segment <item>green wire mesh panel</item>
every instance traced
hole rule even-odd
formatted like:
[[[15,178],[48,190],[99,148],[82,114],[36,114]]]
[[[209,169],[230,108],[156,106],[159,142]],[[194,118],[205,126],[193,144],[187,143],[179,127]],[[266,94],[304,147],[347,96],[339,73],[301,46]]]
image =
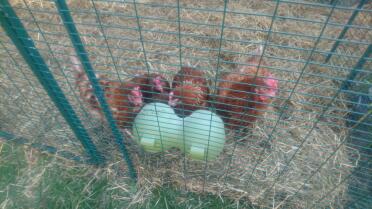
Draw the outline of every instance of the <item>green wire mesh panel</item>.
[[[43,148],[47,148],[45,151],[58,152],[63,152],[68,151],[71,156],[78,156],[84,152],[78,141],[57,109],[53,104],[46,92],[37,80],[24,60],[19,54],[16,48],[10,40],[6,38],[5,34],[2,30],[1,43],[1,97],[1,137],[7,139],[26,143],[32,146]],[[56,143],[67,146],[67,150],[61,146],[57,149],[48,149],[46,145],[53,145]],[[78,157],[75,159],[81,159]]]
[[[138,172],[138,185],[145,187],[170,183],[188,191],[217,193],[235,199],[243,199],[259,207],[289,208],[367,208],[372,190],[371,175],[371,126],[372,77],[371,73],[372,5],[368,0],[350,1],[260,1],[256,0],[238,1],[150,0],[124,1],[67,1],[68,10],[60,6],[64,1],[37,1],[19,0],[11,3],[69,102],[74,108],[97,148],[111,162],[116,162],[127,149],[134,162],[134,170]],[[1,31],[1,111],[1,130],[81,155],[82,148],[70,130],[5,33]],[[134,140],[136,131],[133,125],[139,107],[146,103],[155,102],[169,104],[169,89],[174,97],[178,116],[169,116],[163,105],[155,106],[154,118],[148,119],[143,129],[159,135],[158,153],[151,153]],[[214,132],[205,133],[187,119],[195,109],[208,109],[224,120],[225,144],[213,144],[210,139]],[[198,135],[209,147],[207,153],[223,147],[216,159],[203,158],[196,160],[189,154],[191,133]],[[142,98],[159,91],[151,77],[145,83],[140,75],[160,74],[163,87],[170,82],[171,89],[163,88],[160,97],[146,98],[137,106],[139,96],[133,86],[140,86]],[[172,82],[182,66],[192,67],[203,73],[192,73],[194,82]],[[159,124],[169,127],[175,124],[181,127],[179,142],[173,143],[168,135],[178,128],[163,130]],[[206,101],[194,95],[187,98],[188,88],[207,94]],[[211,113],[198,122],[214,127]],[[65,26],[74,23],[77,33]],[[155,146],[150,138],[142,145]],[[181,73],[177,81],[191,76]],[[83,43],[73,42],[77,35]],[[68,12],[73,20],[62,16]],[[276,87],[267,83],[277,83]],[[206,79],[201,82],[194,79]]]

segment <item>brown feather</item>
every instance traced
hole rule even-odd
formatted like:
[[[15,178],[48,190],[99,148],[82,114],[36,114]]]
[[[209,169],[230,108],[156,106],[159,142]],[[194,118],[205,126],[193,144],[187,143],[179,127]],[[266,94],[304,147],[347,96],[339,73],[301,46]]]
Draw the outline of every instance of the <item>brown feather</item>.
[[[142,94],[140,89],[140,85],[134,83],[141,83],[142,80],[134,79],[124,82],[116,81],[112,81],[108,80],[106,76],[97,75],[101,87],[104,92],[104,96],[109,107],[112,113],[113,117],[117,122],[117,125],[121,128],[129,127],[132,123],[136,115],[143,104]],[[93,92],[92,86],[87,76],[81,67],[79,60],[75,57],[70,57],[70,58],[74,66],[73,67],[76,72],[75,76],[76,82],[75,82],[79,92],[81,98],[88,106],[88,110],[95,116],[104,121],[104,118],[101,106],[100,106],[97,98]]]
[[[167,103],[169,98],[170,86],[169,82],[162,75],[154,73],[146,75],[148,74],[141,75],[134,77],[131,81],[131,83],[135,84],[140,85],[141,90],[144,98],[144,102],[146,103],[157,102]],[[157,77],[160,78],[161,85],[162,87],[162,91],[158,90],[153,82]]]
[[[178,99],[180,101],[175,105],[172,106],[175,108],[177,114],[182,117],[190,115],[194,111],[200,109],[204,109],[207,105],[209,91],[208,82],[203,71],[194,68],[188,67],[182,67],[180,71],[176,74],[173,80],[172,87],[172,91],[174,99]]]
[[[218,91],[215,106],[218,114],[222,116],[225,123],[228,128],[235,129],[251,126],[264,112],[264,110],[268,108],[269,103],[271,103],[273,94],[275,96],[277,89],[277,80],[274,80],[271,73],[265,68],[261,68],[257,71],[257,66],[247,66],[240,68],[238,73],[226,73],[222,75],[218,85]],[[254,57],[247,60],[247,63],[251,65],[258,65],[258,57]]]

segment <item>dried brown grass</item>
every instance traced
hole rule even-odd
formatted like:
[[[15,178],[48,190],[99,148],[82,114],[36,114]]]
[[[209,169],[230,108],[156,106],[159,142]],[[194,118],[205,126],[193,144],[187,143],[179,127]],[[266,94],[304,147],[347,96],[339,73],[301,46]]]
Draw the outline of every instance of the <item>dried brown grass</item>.
[[[267,47],[264,59],[280,82],[281,91],[275,105],[245,138],[247,142],[236,142],[237,135],[230,133],[223,153],[217,161],[205,163],[191,161],[184,158],[181,153],[173,151],[166,152],[163,156],[133,153],[139,174],[140,191],[133,201],[143,201],[154,186],[166,183],[173,183],[189,191],[202,192],[206,191],[236,199],[247,198],[257,206],[277,208],[308,208],[316,203],[317,208],[340,208],[346,197],[347,182],[339,183],[348,176],[357,162],[349,159],[347,148],[344,144],[336,151],[337,146],[343,143],[347,134],[343,118],[347,113],[347,105],[343,95],[339,95],[333,103],[329,104],[340,84],[340,80],[333,80],[327,77],[345,78],[348,71],[341,68],[353,67],[357,60],[334,57],[330,61],[335,68],[310,63],[291,98],[287,103],[287,109],[283,109],[285,99],[289,96],[315,42],[314,38],[304,36],[319,36],[322,24],[277,18],[271,30],[283,33],[273,33],[268,39],[271,44],[305,49],[300,51],[289,48]],[[177,9],[169,7],[152,7],[146,3],[157,3],[174,5],[174,1],[137,1],[138,15],[162,18],[168,22],[145,18],[140,20],[147,60],[145,64],[142,45],[132,40],[138,40],[139,35],[138,30],[130,30],[126,28],[137,28],[136,19],[124,16],[135,16],[133,4],[106,2],[96,2],[105,31],[114,59],[111,58],[90,1],[80,1],[70,0],[69,5],[93,64],[97,71],[116,77],[115,69],[124,80],[127,74],[135,74],[146,69],[148,63],[151,69],[166,74],[171,80],[171,72],[175,72],[179,64],[178,31],[177,17]],[[221,71],[232,71],[245,60],[248,54],[267,38],[267,33],[262,31],[270,28],[271,17],[230,13],[226,14],[222,51],[218,53],[223,7],[223,1],[200,1],[186,0],[181,2],[183,7],[203,8],[208,10],[199,10],[181,9],[181,32],[189,34],[181,37],[182,51],[182,64],[197,66],[208,71],[209,77],[214,78],[216,73],[218,55],[222,62],[218,66]],[[68,81],[73,82],[67,56],[74,53],[67,35],[55,37],[52,33],[66,33],[57,13],[48,15],[44,12],[34,12],[35,19],[51,24],[38,23],[42,31],[51,33],[45,35],[55,56],[64,68]],[[277,10],[278,15],[312,20],[323,22],[330,10],[328,8],[282,3]],[[275,7],[275,1],[230,1],[227,8],[231,11],[243,11],[249,13],[272,15]],[[45,44],[37,41],[37,47],[44,50],[42,54],[79,114],[83,112],[70,87],[59,70],[55,60]],[[34,10],[38,9],[56,12],[56,7],[52,2],[27,0],[28,6]],[[345,24],[351,12],[336,9],[330,20],[334,23]],[[368,40],[369,31],[351,29],[347,37],[352,40],[361,41]],[[344,53],[358,57],[364,50],[363,46],[343,44],[341,48]],[[28,12],[17,9],[18,15],[23,18],[27,29],[38,30]],[[299,147],[322,110],[326,105],[330,105],[324,117],[307,138],[302,147]],[[322,36],[336,38],[343,27],[328,26]],[[328,39],[322,39],[316,47],[317,51],[328,51],[334,42]],[[371,17],[362,12],[356,23],[365,26],[371,21]],[[309,59],[313,62],[323,62],[324,54],[317,52]],[[285,112],[272,137],[270,134],[281,110]],[[25,128],[24,134],[30,132],[30,128],[21,122],[13,128]],[[338,187],[323,201],[315,202],[336,186]],[[35,40],[42,41],[43,37],[39,33],[29,32]],[[33,124],[43,124],[43,119],[33,115]],[[13,6],[25,8],[23,1],[12,1]],[[321,165],[323,167],[307,182],[307,178]],[[28,89],[27,84],[22,79],[16,82]],[[94,129],[96,124],[84,123],[89,128]],[[264,148],[262,142],[269,138],[270,142]],[[56,144],[57,138],[51,137],[50,144]],[[20,115],[11,120],[18,122],[22,120]],[[116,150],[114,146],[102,145],[107,149]],[[334,151],[335,153],[323,166],[322,164]],[[120,155],[115,151],[113,159],[119,159]],[[63,147],[70,148],[69,142],[63,142]],[[304,35],[288,35],[284,33],[296,33]],[[209,28],[203,24],[216,25]],[[288,160],[298,151],[292,161]],[[32,94],[29,101],[35,101]],[[189,24],[184,22],[194,22],[199,24]],[[254,29],[243,30],[236,27]],[[253,169],[259,159],[259,164]],[[273,59],[277,57],[285,59]]]

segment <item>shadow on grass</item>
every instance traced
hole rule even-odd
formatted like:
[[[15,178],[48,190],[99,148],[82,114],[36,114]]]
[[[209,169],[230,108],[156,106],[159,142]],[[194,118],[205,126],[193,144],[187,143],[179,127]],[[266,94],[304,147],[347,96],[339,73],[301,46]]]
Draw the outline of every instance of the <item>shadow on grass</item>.
[[[72,164],[68,161],[62,161],[52,156],[33,151],[28,148],[0,142],[0,208],[49,208],[57,209],[61,208],[128,208],[149,209],[169,209],[173,208],[182,209],[190,208],[215,209],[252,208],[244,202],[238,202],[209,194],[204,195],[182,192],[171,186],[165,186],[154,189],[149,197],[144,203],[128,206],[134,193],[130,191],[127,179],[122,180],[109,172],[105,169],[99,169],[92,167]]]
[[[92,168],[93,167],[72,165],[68,161],[67,164],[57,163],[59,159],[33,151],[32,161],[30,160],[29,151],[21,146],[13,146],[9,144],[0,144],[1,149],[0,154],[0,208],[83,208],[125,208],[128,204],[130,200],[130,195],[125,191],[113,188],[112,182],[106,171]],[[114,196],[121,197],[129,197],[126,199],[113,199]]]

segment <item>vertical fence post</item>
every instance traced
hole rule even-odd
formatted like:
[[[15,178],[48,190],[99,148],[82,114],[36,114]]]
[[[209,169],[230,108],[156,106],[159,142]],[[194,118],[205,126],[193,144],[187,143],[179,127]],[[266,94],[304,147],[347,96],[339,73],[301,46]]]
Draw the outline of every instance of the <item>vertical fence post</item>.
[[[350,26],[353,22],[357,16],[360,11],[359,11],[368,0],[361,0],[357,6],[354,10],[348,21],[341,32],[340,33],[337,39],[337,40],[332,47],[329,54],[327,56],[324,62],[325,63],[327,63],[330,59],[332,56],[332,55],[336,50],[340,43],[340,39],[343,39],[347,31],[349,30]]]
[[[130,156],[124,143],[123,144],[124,137],[119,130],[113,117],[109,107],[104,97],[104,94],[100,86],[91,64],[87,53],[82,42],[77,29],[74,23],[68,7],[64,0],[56,0],[55,2],[60,15],[63,21],[65,27],[69,35],[77,55],[80,60],[84,70],[88,77],[92,85],[95,95],[96,95],[100,105],[112,131],[113,135],[126,162],[128,167],[129,173],[132,178],[136,180],[137,176]]]
[[[359,70],[361,70],[366,62],[367,62],[367,58],[370,57],[372,50],[372,44],[369,44],[367,48],[356,64],[353,68],[351,72],[349,74],[346,80],[342,85],[340,88],[344,91],[349,89],[352,82],[355,79],[359,72]]]
[[[23,58],[27,63],[32,71],[60,112],[73,131],[76,136],[81,142],[91,159],[92,163],[96,164],[100,164],[104,163],[104,158],[98,151],[78,117],[59,86],[39,52],[36,48],[32,39],[28,34],[26,30],[16,14],[7,0],[0,0],[0,22],[2,27],[8,36],[12,41],[20,53]]]

